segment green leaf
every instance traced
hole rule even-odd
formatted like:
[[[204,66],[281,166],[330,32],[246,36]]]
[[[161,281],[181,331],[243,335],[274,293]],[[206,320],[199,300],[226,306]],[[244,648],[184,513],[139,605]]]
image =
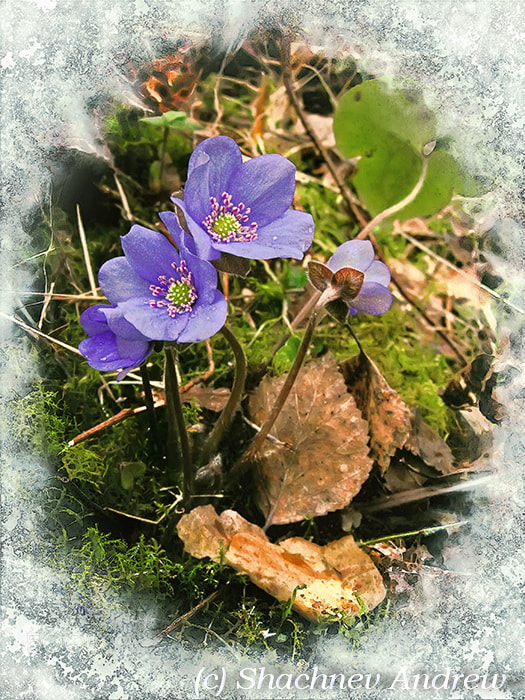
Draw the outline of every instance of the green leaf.
[[[189,119],[188,118],[185,112],[177,111],[168,111],[159,116],[142,118],[140,121],[156,127],[165,127],[178,130],[197,130],[201,128],[201,125],[194,121]]]
[[[128,490],[133,488],[135,480],[144,474],[146,470],[146,465],[142,462],[130,462],[121,464],[121,484],[123,489]]]
[[[301,341],[300,337],[296,335],[292,335],[280,349],[275,354],[272,360],[272,366],[276,374],[279,375],[289,370],[297,353]]]
[[[334,119],[334,131],[338,148],[348,158],[359,156],[354,184],[360,198],[373,216],[401,200],[410,193],[417,182],[423,165],[422,149],[425,144],[436,139],[436,124],[433,116],[414,87],[407,89],[391,89],[384,83],[378,80],[371,80],[349,90],[340,101]],[[429,215],[438,212],[449,203],[454,192],[472,195],[476,190],[473,180],[465,175],[442,141],[430,156],[427,175],[422,189],[414,201],[402,210],[402,216],[406,218]]]
[[[352,88],[340,100],[334,119],[334,131],[338,147],[347,158],[366,154],[384,146],[385,135],[392,135],[409,144],[416,153],[420,153],[422,146],[436,138],[435,118],[424,103],[415,86],[402,89],[390,89],[384,82],[374,79]]]

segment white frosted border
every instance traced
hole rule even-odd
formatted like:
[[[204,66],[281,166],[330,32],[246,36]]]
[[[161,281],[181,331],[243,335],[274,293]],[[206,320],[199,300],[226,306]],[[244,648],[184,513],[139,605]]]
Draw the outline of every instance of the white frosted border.
[[[209,32],[226,44],[235,44],[255,23],[280,16],[302,23],[307,38],[315,44],[359,50],[363,64],[373,71],[415,75],[426,84],[427,95],[446,129],[455,133],[462,158],[481,172],[498,174],[499,186],[489,218],[517,215],[518,162],[523,130],[523,73],[518,52],[520,27],[524,25],[524,7],[513,0],[374,2],[255,2],[175,3],[171,0],[68,1],[64,0],[6,0],[0,15],[3,47],[0,62],[3,84],[1,119],[4,216],[1,231],[2,257],[2,311],[12,312],[18,297],[6,291],[31,288],[31,270],[25,265],[11,267],[31,254],[26,228],[28,211],[48,196],[49,176],[46,164],[46,148],[68,142],[96,151],[94,127],[83,105],[98,94],[118,94],[127,88],[112,57],[150,59],[154,37],[175,27],[194,35]],[[74,603],[63,594],[63,577],[34,554],[40,533],[38,496],[47,478],[47,466],[36,456],[14,454],[4,429],[2,488],[4,516],[2,574],[4,698],[128,698],[137,699],[193,697],[193,680],[200,666],[225,668],[229,678],[221,697],[355,697],[402,698],[412,696],[399,685],[388,689],[393,676],[405,666],[408,673],[479,672],[509,674],[505,692],[417,690],[412,697],[521,697],[513,676],[521,670],[519,653],[524,635],[519,621],[521,605],[518,589],[523,534],[520,530],[520,472],[524,454],[519,410],[508,400],[511,417],[497,432],[500,476],[485,493],[491,505],[476,508],[471,530],[460,551],[450,554],[452,567],[462,574],[451,578],[447,589],[437,586],[431,571],[424,575],[408,608],[395,619],[371,631],[362,651],[355,655],[342,638],[329,641],[320,636],[317,663],[320,672],[381,673],[380,687],[369,691],[234,690],[239,668],[256,665],[254,661],[236,660],[221,647],[189,650],[170,642],[151,647],[150,638],[163,622],[156,619],[155,609],[116,613],[103,640],[75,624]],[[0,319],[2,339],[10,339],[2,353],[2,412],[7,412],[13,395],[22,394],[36,371],[23,336]],[[506,220],[506,259],[497,262],[505,277],[518,283],[523,271],[523,246],[518,226]],[[517,321],[500,319],[502,335],[517,328]],[[259,663],[277,672],[269,657]]]

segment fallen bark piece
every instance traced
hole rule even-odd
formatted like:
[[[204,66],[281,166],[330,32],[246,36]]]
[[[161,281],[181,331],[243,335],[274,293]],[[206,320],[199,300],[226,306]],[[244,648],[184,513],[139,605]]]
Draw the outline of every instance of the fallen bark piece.
[[[280,601],[292,601],[292,608],[309,620],[316,622],[361,613],[363,603],[367,610],[372,610],[383,600],[385,593],[382,577],[370,558],[355,542],[352,536],[347,536],[323,547],[298,537],[293,537],[276,544],[271,543],[260,528],[247,521],[234,511],[225,511],[219,517],[212,506],[200,506],[182,517],[177,527],[178,533],[184,543],[186,551],[198,558],[209,557],[216,561],[224,562],[240,573],[246,574],[253,583]]]
[[[328,354],[321,359],[312,361],[303,368],[271,432],[282,442],[290,445],[291,449],[267,442],[256,461],[256,503],[273,524],[296,522],[307,517],[321,516],[346,506],[360,490],[370,471],[373,463],[369,456],[367,424],[363,419],[354,399],[348,392],[334,359]],[[250,413],[255,423],[262,424],[271,410],[286,377],[266,377],[254,392],[250,401]]]

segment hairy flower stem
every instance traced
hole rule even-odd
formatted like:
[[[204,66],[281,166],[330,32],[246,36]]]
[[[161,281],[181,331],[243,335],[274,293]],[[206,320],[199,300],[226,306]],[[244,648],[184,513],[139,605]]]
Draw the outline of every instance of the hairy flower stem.
[[[319,308],[315,307],[310,318],[304,334],[303,338],[284,384],[276,400],[272,410],[260,429],[249,448],[246,451],[241,461],[246,462],[253,458],[261,448],[268,434],[272,428],[287,399],[290,392],[297,378],[300,369],[304,361],[309,346],[311,342],[318,318]]]
[[[148,416],[150,424],[150,433],[154,449],[157,450],[159,445],[157,424],[154,406],[154,402],[150,382],[149,371],[145,362],[140,366],[140,370],[144,392],[145,404],[147,408]]]
[[[176,364],[177,350],[171,345],[167,343],[165,348],[166,358],[166,395],[168,406],[168,414],[173,427],[177,431],[181,447],[183,462],[183,503],[187,510],[193,491],[193,468],[190,445],[185,423],[180,395],[176,369]]]
[[[225,431],[229,426],[233,416],[238,407],[243,396],[247,373],[247,362],[244,350],[235,336],[229,327],[226,325],[221,328],[222,333],[232,349],[235,359],[235,374],[231,393],[227,403],[220,415],[209,437],[202,450],[199,461],[200,466],[207,464],[211,458],[216,452]]]

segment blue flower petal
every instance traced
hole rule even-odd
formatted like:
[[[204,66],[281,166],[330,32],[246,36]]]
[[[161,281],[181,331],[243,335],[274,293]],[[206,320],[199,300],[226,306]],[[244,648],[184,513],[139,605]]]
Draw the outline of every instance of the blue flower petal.
[[[88,362],[89,365],[95,369],[106,371],[110,371],[122,368],[122,359],[118,351],[115,334],[110,331],[106,331],[85,339],[80,342],[79,349]]]
[[[112,309],[116,307],[105,304],[97,304],[86,309],[80,316],[80,322],[85,332],[89,335],[94,335],[108,331],[108,324],[104,310]]]
[[[103,312],[107,320],[107,325],[111,331],[121,338],[130,341],[148,341],[135,327],[124,318],[122,309],[119,304],[116,308],[110,307],[106,307],[106,310]]]
[[[146,341],[127,341],[116,336],[111,331],[107,331],[81,341],[79,349],[91,367],[100,371],[130,370],[140,365],[149,355],[154,346]]]
[[[133,271],[125,257],[121,256],[111,259],[103,264],[99,271],[98,276],[99,284],[104,294],[112,304],[117,304],[132,297],[149,295],[149,283],[144,280]]]
[[[197,146],[190,157],[187,180],[184,191],[184,200],[191,217],[200,224],[211,211],[210,197],[214,197],[219,200],[223,192],[227,190],[227,186],[232,174],[242,163],[242,157],[239,147],[233,139],[223,136],[217,136],[205,140]]]
[[[388,311],[393,303],[393,298],[391,292],[385,287],[375,282],[365,282],[356,298],[351,301],[351,306],[358,311],[364,312],[373,315],[379,315]]]
[[[180,260],[178,252],[162,233],[137,225],[133,225],[129,233],[121,238],[122,247],[129,265],[137,275],[151,283],[157,284],[159,275],[164,275],[169,278],[173,273],[172,263],[178,265]]]
[[[369,268],[373,261],[374,257],[374,250],[370,241],[356,239],[346,242],[339,246],[327,263],[328,267],[334,272],[344,267],[350,267],[358,270],[364,272]]]
[[[178,342],[195,342],[207,339],[216,333],[225,323],[227,312],[227,303],[222,293],[216,290],[213,303],[204,306],[195,307],[191,313],[185,328],[178,338]]]
[[[233,172],[227,185],[226,191],[231,194],[233,204],[237,205],[242,202],[251,210],[248,216],[250,222],[256,221],[260,229],[266,226],[283,215],[291,205],[295,190],[295,166],[285,158],[277,154],[264,154],[256,157],[244,163]]]
[[[176,213],[171,211],[165,211],[163,212],[159,212],[159,217],[166,227],[176,243],[177,247],[183,247],[190,252],[195,255],[197,254],[196,244],[192,236],[182,229]]]
[[[214,260],[219,258],[220,254],[212,245],[212,240],[205,230],[191,217],[183,201],[176,198],[171,198],[174,204],[183,211],[185,218],[186,224],[193,237],[193,241],[196,249],[196,254],[201,258],[207,260]]]
[[[176,340],[186,325],[190,314],[187,312],[170,317],[165,308],[159,308],[151,307],[149,303],[152,298],[150,294],[149,298],[140,299],[136,297],[120,304],[125,318],[147,338],[153,340]]]
[[[217,289],[217,282],[218,278],[217,271],[211,263],[193,255],[189,251],[185,251],[183,256],[187,263],[188,267],[192,274],[192,281],[195,287],[198,297],[196,304],[199,305],[210,303],[214,298],[214,294]],[[181,254],[183,249],[181,247]]]
[[[239,257],[255,259],[267,259],[279,257],[301,259],[304,253],[311,245],[314,232],[314,223],[310,214],[301,211],[287,210],[285,214],[257,232],[257,239],[251,242],[214,243],[212,247],[223,252],[228,252]]]
[[[387,265],[380,261],[374,261],[366,270],[364,278],[364,282],[375,282],[387,287],[391,280],[391,274]]]

